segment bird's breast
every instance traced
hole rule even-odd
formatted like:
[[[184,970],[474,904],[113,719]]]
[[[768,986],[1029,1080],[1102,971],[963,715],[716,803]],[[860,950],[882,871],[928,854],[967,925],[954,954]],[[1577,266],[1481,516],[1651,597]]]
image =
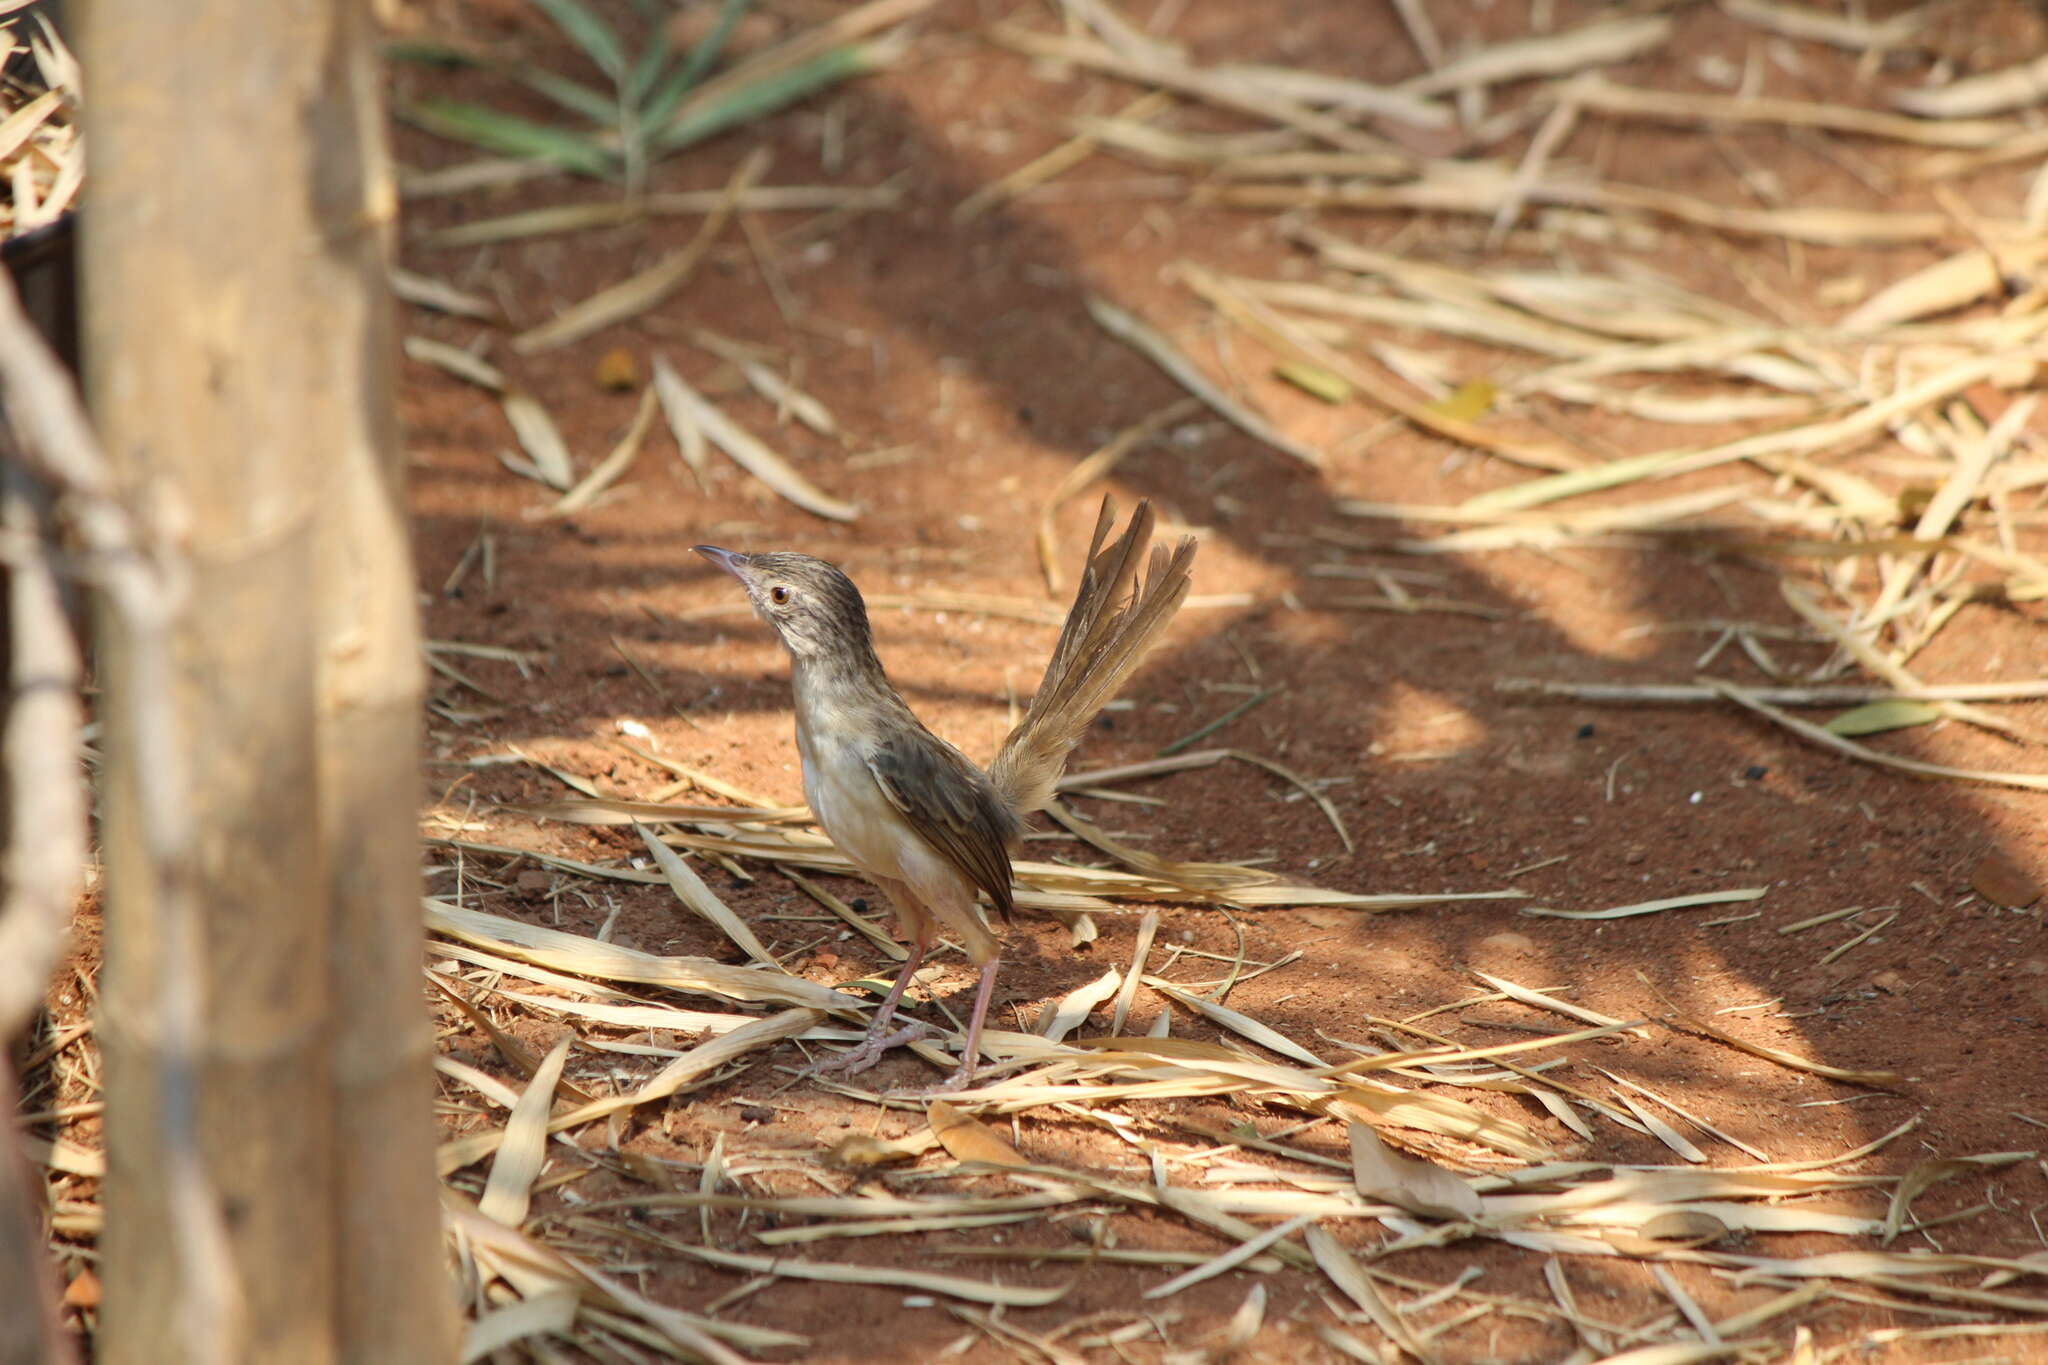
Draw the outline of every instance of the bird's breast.
[[[903,879],[902,850],[905,838],[916,838],[881,791],[858,745],[834,735],[811,732],[799,736],[804,792],[823,832],[869,876]]]

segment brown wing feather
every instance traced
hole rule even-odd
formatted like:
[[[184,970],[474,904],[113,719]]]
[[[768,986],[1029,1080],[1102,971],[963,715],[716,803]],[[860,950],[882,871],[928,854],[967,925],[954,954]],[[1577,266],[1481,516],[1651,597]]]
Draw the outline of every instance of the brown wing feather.
[[[921,728],[897,732],[868,754],[868,765],[883,793],[921,837],[979,887],[1006,919],[1013,911],[1012,877],[1009,850],[1020,828],[996,794],[986,774],[952,746]]]

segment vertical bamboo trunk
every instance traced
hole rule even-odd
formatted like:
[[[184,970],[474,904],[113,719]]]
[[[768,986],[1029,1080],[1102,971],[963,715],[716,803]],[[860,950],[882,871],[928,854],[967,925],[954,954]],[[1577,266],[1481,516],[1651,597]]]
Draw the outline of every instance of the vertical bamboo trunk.
[[[102,1362],[430,1362],[453,1358],[453,1315],[440,1253],[429,1122],[428,1039],[419,989],[415,828],[417,661],[392,409],[383,240],[390,200],[365,12],[356,0],[91,0],[80,29],[93,164],[82,264],[88,385],[109,457],[178,535],[191,567],[169,678],[189,767],[190,849],[155,844],[137,767],[143,741],[108,707],[104,809],[109,928],[101,1038],[107,1055],[109,1160]],[[108,621],[99,662],[106,691],[154,685],[117,622]],[[177,1045],[180,992],[196,993],[200,1027],[188,1060]],[[198,911],[194,944],[161,912],[184,891]],[[211,1258],[191,1200],[217,1211],[225,1254]],[[174,1180],[187,1116],[196,1132],[197,1180]]]

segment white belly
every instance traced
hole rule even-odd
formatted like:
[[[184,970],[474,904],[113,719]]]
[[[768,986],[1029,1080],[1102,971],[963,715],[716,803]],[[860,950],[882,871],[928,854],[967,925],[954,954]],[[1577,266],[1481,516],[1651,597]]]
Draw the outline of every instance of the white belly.
[[[824,832],[861,870],[871,876],[902,879],[900,846],[906,832],[864,763],[835,756],[817,762],[807,753],[802,764],[805,795]]]
[[[887,798],[856,746],[814,736],[809,744],[800,743],[805,796],[824,831],[867,877],[909,884],[922,901],[946,918],[952,908],[971,912],[976,894],[967,877],[918,833]]]

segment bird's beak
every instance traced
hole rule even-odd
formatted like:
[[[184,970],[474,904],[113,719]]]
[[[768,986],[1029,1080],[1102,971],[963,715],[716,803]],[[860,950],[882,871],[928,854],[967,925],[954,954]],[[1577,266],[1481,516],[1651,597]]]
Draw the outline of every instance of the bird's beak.
[[[693,551],[731,574],[743,583],[747,582],[747,569],[749,557],[741,553],[710,545],[698,545],[693,547]]]

